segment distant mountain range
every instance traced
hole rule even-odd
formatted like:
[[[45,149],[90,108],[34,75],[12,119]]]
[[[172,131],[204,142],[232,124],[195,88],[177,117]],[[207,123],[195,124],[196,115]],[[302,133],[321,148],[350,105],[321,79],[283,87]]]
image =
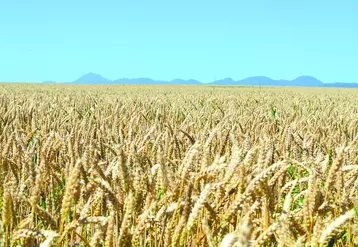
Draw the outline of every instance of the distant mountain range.
[[[73,83],[80,84],[202,84],[201,82],[194,80],[189,80],[177,79],[170,81],[165,81],[155,80],[148,78],[137,78],[133,79],[123,78],[112,81],[98,74],[92,73],[88,73],[77,79],[77,80],[73,81]]]
[[[87,73],[71,83],[80,84],[165,84],[198,85],[202,84],[209,85],[252,85],[275,86],[294,86],[333,87],[358,88],[358,83],[334,82],[336,83],[324,83],[314,77],[310,76],[301,76],[293,80],[275,80],[268,77],[260,76],[249,77],[244,79],[235,81],[231,78],[226,78],[208,83],[203,83],[199,81],[195,80],[189,80],[177,79],[169,81],[155,80],[148,78],[141,78],[131,79],[125,78],[114,80],[110,80],[98,74],[92,73]]]

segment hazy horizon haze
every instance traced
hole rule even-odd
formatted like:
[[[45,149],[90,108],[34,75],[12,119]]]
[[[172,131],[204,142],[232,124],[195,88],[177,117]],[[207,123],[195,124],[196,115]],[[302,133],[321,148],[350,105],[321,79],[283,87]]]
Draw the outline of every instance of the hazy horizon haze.
[[[229,77],[237,80],[252,76],[265,76],[275,79],[284,79],[291,80],[303,75],[314,76],[324,82],[358,82],[356,63],[358,55],[358,18],[355,14],[358,10],[358,2],[353,0],[331,1],[311,1],[305,0],[297,2],[274,0],[269,3],[263,0],[243,1],[226,0],[220,1],[188,1],[172,2],[159,0],[147,1],[71,1],[67,0],[52,2],[42,0],[20,1],[2,1],[0,11],[0,81],[72,81],[89,72],[97,73],[109,79],[148,77],[159,80],[192,79],[207,82]]]

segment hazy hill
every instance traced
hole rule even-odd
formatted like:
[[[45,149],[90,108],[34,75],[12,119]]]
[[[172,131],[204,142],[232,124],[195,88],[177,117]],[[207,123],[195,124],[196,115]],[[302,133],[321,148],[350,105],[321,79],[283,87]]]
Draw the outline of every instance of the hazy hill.
[[[262,76],[254,76],[235,81],[231,78],[226,78],[218,80],[205,84],[217,85],[252,85],[275,86],[303,86],[326,87],[339,87],[358,88],[358,83],[344,83],[340,82],[334,83],[324,83],[316,78],[311,76],[301,76],[293,80],[275,80],[268,77]],[[200,81],[194,80],[175,79],[170,81],[156,80],[149,78],[137,78],[131,79],[127,78],[123,78],[115,80],[110,80],[98,74],[93,73],[89,73],[82,76],[72,83],[93,84],[174,84],[187,85],[204,84]]]
[[[87,84],[85,83],[92,84],[105,84],[112,83],[112,81],[98,74],[93,73],[89,73],[82,76],[73,82],[74,83],[83,84],[81,83]]]

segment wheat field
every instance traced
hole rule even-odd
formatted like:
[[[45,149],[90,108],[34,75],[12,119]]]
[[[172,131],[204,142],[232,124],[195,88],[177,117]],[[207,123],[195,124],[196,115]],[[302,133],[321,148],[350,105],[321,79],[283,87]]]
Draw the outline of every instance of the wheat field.
[[[287,87],[156,86],[122,85],[76,85],[0,84],[0,183],[0,246],[58,246],[110,247],[115,246],[207,246],[211,247],[246,246],[354,246],[358,244],[357,212],[358,194],[358,91],[354,89],[299,88]]]

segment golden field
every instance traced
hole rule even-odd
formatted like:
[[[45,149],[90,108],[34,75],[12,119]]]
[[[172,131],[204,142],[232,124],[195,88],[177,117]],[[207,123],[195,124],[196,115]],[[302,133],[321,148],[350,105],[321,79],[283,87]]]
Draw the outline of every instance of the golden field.
[[[328,89],[322,88],[201,86],[77,85],[0,84],[0,215],[0,246],[86,246],[90,247],[103,246],[211,246],[354,246],[358,244],[357,212],[358,189],[358,89]]]

